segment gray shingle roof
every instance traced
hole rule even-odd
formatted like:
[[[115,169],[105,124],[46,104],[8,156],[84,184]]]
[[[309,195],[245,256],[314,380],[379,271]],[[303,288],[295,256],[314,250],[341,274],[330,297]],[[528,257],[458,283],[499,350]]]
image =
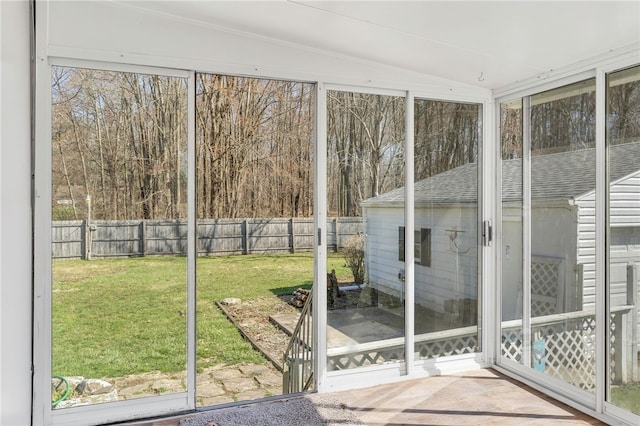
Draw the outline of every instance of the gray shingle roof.
[[[595,148],[536,156],[532,158],[532,199],[537,201],[574,199],[593,191],[595,187]],[[475,203],[477,199],[477,163],[470,163],[416,182],[415,187],[415,204],[442,204]],[[610,174],[612,182],[640,170],[640,142],[613,145],[610,150],[611,162]],[[522,199],[522,159],[502,161],[503,201],[516,201]],[[404,186],[392,191],[363,201],[362,205],[367,207],[376,206],[404,205]]]

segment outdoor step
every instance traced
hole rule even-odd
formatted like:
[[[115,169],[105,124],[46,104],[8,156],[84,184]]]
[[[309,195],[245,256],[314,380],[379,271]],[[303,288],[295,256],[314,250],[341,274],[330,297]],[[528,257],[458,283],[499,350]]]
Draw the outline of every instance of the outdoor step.
[[[269,321],[273,324],[280,330],[289,336],[291,336],[293,331],[295,328],[300,316],[300,313],[290,313],[288,314],[279,314],[273,315],[269,317]]]

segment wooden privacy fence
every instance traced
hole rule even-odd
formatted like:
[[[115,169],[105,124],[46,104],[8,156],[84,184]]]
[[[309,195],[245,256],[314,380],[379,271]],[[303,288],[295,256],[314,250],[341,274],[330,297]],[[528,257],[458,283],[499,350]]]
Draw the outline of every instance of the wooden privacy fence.
[[[52,227],[52,255],[54,259],[80,259],[156,255],[184,255],[187,251],[187,220],[154,220],[112,221],[94,220],[88,224],[83,220],[75,221],[54,221]],[[312,218],[265,218],[263,219],[221,219],[199,220],[197,226],[197,249],[199,255],[219,255],[312,252],[317,236]],[[362,219],[358,217],[330,218],[327,222],[327,246],[329,250],[339,250],[347,239],[362,232]]]

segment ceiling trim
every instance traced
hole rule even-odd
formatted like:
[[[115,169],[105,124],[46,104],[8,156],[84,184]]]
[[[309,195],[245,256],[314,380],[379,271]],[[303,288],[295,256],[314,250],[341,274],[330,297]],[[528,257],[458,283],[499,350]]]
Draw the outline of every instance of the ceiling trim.
[[[598,68],[610,66],[617,63],[640,63],[640,42],[636,42],[622,48],[609,51],[609,52],[568,65],[561,68],[537,75],[525,80],[515,82],[492,91],[493,97],[501,102],[518,97],[526,96],[541,92],[558,86],[560,81],[564,81],[578,75],[582,75]]]

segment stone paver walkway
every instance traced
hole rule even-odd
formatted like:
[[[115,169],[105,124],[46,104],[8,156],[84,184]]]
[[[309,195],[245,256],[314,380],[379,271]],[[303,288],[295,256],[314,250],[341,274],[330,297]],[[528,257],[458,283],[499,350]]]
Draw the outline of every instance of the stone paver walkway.
[[[282,394],[282,374],[270,363],[266,362],[262,364],[218,365],[206,368],[201,372],[197,374],[197,406],[203,406],[217,405],[239,401],[247,401]],[[178,373],[166,374],[155,372],[110,379],[117,390],[118,400],[131,399],[148,396],[165,394],[185,391],[186,373]]]
[[[248,401],[282,394],[282,375],[269,361],[262,364],[219,365],[206,368],[201,372],[197,374],[197,407],[203,407],[241,401]],[[105,381],[99,380],[102,384],[99,388],[89,389],[81,396],[73,396],[59,403],[57,409],[121,400],[126,400],[186,391],[186,373],[161,373],[157,371],[109,379]],[[67,378],[73,388],[85,378],[79,377]],[[86,381],[93,383],[94,379]]]
[[[197,375],[197,384],[198,406],[206,406],[215,405],[238,401],[247,401],[282,394],[282,374],[269,363],[260,365],[252,364],[233,366],[216,366],[208,368]]]

